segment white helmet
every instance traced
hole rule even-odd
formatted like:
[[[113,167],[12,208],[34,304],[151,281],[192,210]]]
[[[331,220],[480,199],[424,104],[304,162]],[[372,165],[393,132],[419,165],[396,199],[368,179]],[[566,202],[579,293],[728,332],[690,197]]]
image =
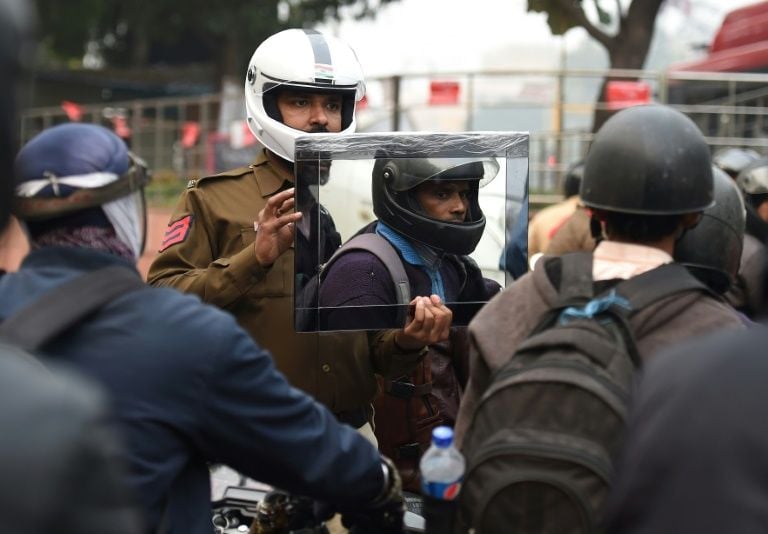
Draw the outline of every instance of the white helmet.
[[[245,101],[248,126],[257,139],[267,148],[284,159],[293,162],[296,137],[304,133],[284,125],[274,98],[282,87],[310,89],[314,92],[332,92],[342,94],[342,133],[353,133],[356,127],[355,116],[355,104],[363,98],[365,91],[362,69],[353,50],[340,39],[322,34],[314,30],[291,29],[280,32],[266,39],[255,51],[250,61],[245,82]]]

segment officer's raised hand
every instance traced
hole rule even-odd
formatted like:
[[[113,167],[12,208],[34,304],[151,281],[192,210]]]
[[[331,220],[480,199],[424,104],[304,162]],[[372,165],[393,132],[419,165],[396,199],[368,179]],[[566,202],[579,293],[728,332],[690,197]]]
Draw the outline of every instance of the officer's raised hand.
[[[396,344],[402,349],[409,350],[417,350],[423,346],[447,340],[449,336],[449,332],[452,321],[452,311],[444,304],[439,296],[434,294],[428,297],[415,297],[410,303],[412,311],[409,315],[404,329],[397,333],[395,339]]]
[[[256,236],[254,244],[256,258],[261,267],[269,267],[290,247],[294,240],[295,230],[295,223],[299,221],[302,216],[301,212],[294,212],[295,199],[294,195],[295,189],[290,188],[271,197],[264,208],[259,213],[256,222]]]

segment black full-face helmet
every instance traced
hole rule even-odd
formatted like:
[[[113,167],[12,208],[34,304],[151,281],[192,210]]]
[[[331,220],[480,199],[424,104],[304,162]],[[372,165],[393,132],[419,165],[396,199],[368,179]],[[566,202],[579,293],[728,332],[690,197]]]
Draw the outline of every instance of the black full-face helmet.
[[[726,173],[718,168],[713,169],[716,204],[704,211],[701,221],[692,229],[687,231],[675,246],[675,260],[685,265],[698,277],[717,292],[723,293],[729,288],[739,269],[743,244],[746,216],[744,203],[735,183]]]
[[[372,175],[372,195],[374,212],[380,220],[402,235],[440,251],[462,255],[470,254],[474,250],[483,234],[486,220],[478,201],[478,189],[497,176],[500,166],[494,158],[402,158],[398,159],[377,159],[374,165]],[[427,215],[416,199],[415,192],[417,186],[429,180],[447,180],[468,181],[470,186],[469,207],[466,219],[462,222],[438,220]]]
[[[699,212],[713,205],[713,183],[710,150],[698,127],[686,116],[672,108],[660,105],[645,105],[625,109],[612,116],[598,131],[586,158],[581,194],[582,203],[590,208],[641,215],[674,215]]]

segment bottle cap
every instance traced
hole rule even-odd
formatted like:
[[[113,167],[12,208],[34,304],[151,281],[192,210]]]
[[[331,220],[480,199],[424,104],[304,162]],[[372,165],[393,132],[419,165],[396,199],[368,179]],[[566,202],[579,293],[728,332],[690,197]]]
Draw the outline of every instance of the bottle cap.
[[[445,448],[450,446],[453,440],[453,431],[451,427],[445,426],[439,426],[434,428],[432,434],[432,443],[437,447],[441,448]]]

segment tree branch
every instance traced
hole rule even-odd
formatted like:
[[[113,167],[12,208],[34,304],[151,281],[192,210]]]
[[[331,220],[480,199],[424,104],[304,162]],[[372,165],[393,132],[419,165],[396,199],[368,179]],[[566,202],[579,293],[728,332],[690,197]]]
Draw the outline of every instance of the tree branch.
[[[560,7],[581,26],[587,31],[589,35],[602,44],[605,48],[610,50],[613,41],[612,37],[599,29],[591,23],[581,7],[571,0],[559,0]]]

